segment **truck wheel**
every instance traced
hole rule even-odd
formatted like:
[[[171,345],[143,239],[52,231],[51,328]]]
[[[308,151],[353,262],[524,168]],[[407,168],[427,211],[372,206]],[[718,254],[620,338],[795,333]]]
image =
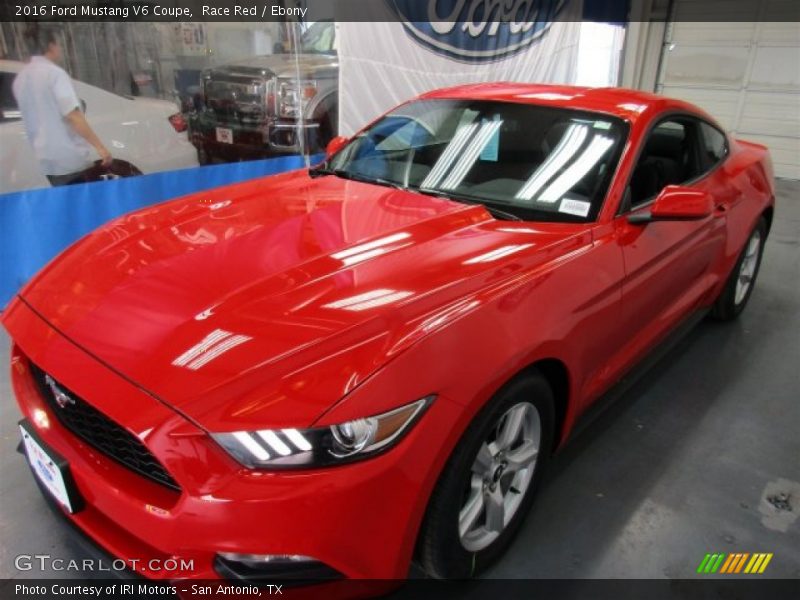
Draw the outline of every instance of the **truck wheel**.
[[[207,150],[204,146],[197,148],[198,159],[199,165],[206,165],[213,164],[214,160],[211,154]]]
[[[315,152],[324,152],[328,144],[338,133],[338,105],[333,104],[325,107],[316,118],[320,124],[316,144]]]
[[[470,424],[446,465],[432,495],[421,530],[418,545],[418,555],[423,569],[431,576],[437,578],[461,578],[472,577],[484,569],[502,554],[518,531],[534,499],[534,493],[551,453],[554,431],[554,398],[549,384],[539,372],[533,371],[508,383]]]

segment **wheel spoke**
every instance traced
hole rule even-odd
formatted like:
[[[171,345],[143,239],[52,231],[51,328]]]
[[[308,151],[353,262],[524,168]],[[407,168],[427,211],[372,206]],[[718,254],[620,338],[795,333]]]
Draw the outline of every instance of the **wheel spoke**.
[[[540,417],[534,403],[519,400],[496,417],[487,439],[479,446],[471,467],[471,473],[458,516],[458,528],[461,545],[469,552],[478,552],[489,546],[498,538],[523,504],[533,479],[542,435]]]
[[[506,450],[512,447],[519,437],[522,427],[526,409],[525,405],[520,405],[507,415],[497,439],[497,445],[500,450]]]
[[[473,478],[472,490],[466,503],[459,513],[459,535],[463,537],[468,532],[472,529],[483,511],[484,505],[484,496],[481,479],[477,477],[477,486],[475,483],[475,478]]]
[[[760,244],[760,237],[753,236],[750,241],[748,247],[746,255],[749,258],[754,258],[758,251]]]
[[[743,301],[753,283],[754,279],[761,247],[761,237],[758,231],[753,233],[747,245],[740,266],[735,289],[734,302],[738,304]]]
[[[486,476],[491,472],[493,460],[493,456],[486,442],[484,442],[479,449],[478,453],[472,466],[472,472],[478,475]]]
[[[494,490],[487,488],[484,493],[484,500],[486,516],[486,529],[492,532],[501,533],[504,527],[504,501],[502,493],[498,485]]]
[[[526,441],[526,442],[505,456],[507,463],[506,472],[514,472],[528,467],[535,462],[538,452],[538,444],[532,441]]]

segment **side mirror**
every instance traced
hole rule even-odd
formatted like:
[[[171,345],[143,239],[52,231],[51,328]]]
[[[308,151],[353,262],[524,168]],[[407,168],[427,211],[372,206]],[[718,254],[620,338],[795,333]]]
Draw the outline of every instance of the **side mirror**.
[[[344,146],[348,143],[349,139],[343,136],[336,136],[329,142],[326,148],[326,158],[329,158],[335,154]]]
[[[655,200],[649,212],[634,213],[627,218],[630,223],[644,223],[655,221],[699,220],[711,215],[714,209],[714,204],[709,192],[675,185],[671,185],[664,188]]]

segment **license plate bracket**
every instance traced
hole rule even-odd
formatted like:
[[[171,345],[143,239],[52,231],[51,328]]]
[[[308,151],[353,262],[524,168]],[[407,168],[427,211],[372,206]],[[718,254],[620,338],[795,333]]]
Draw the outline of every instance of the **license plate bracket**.
[[[78,491],[71,473],[69,465],[66,459],[50,447],[41,439],[27,420],[23,419],[19,424],[23,446],[29,465],[43,488],[49,493],[51,497],[69,513],[74,514],[83,507],[83,500]]]
[[[233,144],[234,141],[233,136],[233,130],[229,128],[221,127],[216,127],[215,131],[216,135],[216,140],[221,143],[229,144]]]

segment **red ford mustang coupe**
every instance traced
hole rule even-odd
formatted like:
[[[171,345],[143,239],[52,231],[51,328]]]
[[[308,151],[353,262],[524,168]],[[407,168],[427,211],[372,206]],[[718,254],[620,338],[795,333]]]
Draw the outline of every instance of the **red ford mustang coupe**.
[[[12,381],[22,413],[21,436],[37,481],[81,530],[146,576],[248,579],[404,578],[413,558],[434,577],[464,577],[480,571],[507,547],[533,502],[535,489],[551,454],[565,442],[578,419],[680,331],[708,312],[720,320],[736,318],[749,300],[773,214],[774,192],[771,159],[763,146],[731,138],[708,114],[690,104],[636,91],[493,83],[434,91],[398,107],[349,139],[335,138],[321,166],[199,193],[126,215],[90,234],[56,259],[22,290],[2,317],[13,340]],[[150,558],[172,558],[191,566],[169,572],[151,565]]]

